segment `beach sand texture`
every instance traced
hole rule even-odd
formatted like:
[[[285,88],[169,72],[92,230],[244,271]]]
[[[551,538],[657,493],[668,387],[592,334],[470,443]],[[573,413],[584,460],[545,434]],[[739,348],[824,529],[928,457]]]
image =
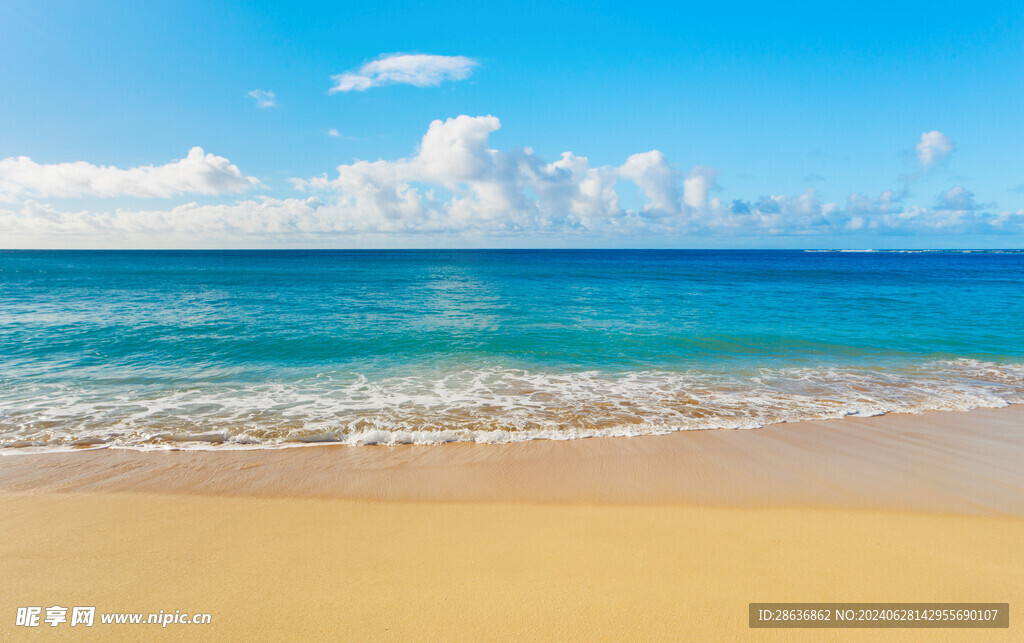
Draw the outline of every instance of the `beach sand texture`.
[[[0,460],[0,573],[1,635],[6,638],[26,633],[13,625],[15,606],[96,605],[98,612],[210,611],[211,625],[98,625],[87,631],[53,628],[56,635],[110,639],[175,638],[216,640],[349,639],[484,639],[835,640],[1020,640],[1024,633],[1014,610],[1024,599],[1024,410],[1013,408],[797,423],[749,431],[706,431],[633,438],[432,447],[312,447],[274,450],[149,453],[113,450],[6,457]],[[749,630],[748,602],[1009,601],[1010,630]]]

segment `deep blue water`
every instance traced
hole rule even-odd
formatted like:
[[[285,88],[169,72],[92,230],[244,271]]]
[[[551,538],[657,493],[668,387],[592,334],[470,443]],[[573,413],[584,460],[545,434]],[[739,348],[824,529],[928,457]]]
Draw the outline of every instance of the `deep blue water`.
[[[783,251],[196,251],[166,252],[0,252],[0,443],[9,447],[82,445],[189,446],[193,443],[270,444],[315,440],[374,442],[503,441],[526,438],[645,433],[697,428],[757,426],[774,420],[1001,405],[1024,400],[1024,254],[1013,252],[854,253]]]

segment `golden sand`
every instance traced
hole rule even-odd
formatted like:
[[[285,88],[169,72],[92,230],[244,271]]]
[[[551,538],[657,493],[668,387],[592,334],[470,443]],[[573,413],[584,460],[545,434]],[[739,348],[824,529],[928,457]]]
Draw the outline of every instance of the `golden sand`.
[[[728,640],[788,637],[826,639],[837,631],[752,631],[747,628],[747,603],[759,601],[1010,601],[1011,609],[1024,603],[1024,521],[1019,519],[834,509],[749,509],[679,506],[371,502],[328,499],[229,498],[96,493],[86,494],[8,495],[0,499],[5,525],[0,548],[0,601],[4,606],[3,638],[12,637],[15,605],[95,605],[99,611],[210,612],[210,626],[95,625],[88,635],[148,641],[149,637],[277,640],[302,639],[651,639]],[[843,635],[874,641],[883,633],[895,638],[954,639],[965,631],[842,631]],[[981,631],[985,640],[1019,640],[1021,631],[1011,611],[1012,630]]]
[[[655,437],[488,446],[368,448],[324,447],[270,451],[158,454],[108,451],[0,458],[0,639],[27,633],[13,624],[16,606],[95,605],[98,612],[210,612],[211,625],[112,625],[33,632],[100,639],[315,640],[343,639],[800,640],[1022,640],[1019,611],[1024,602],[1024,520],[1020,450],[1024,415],[1016,407],[997,411],[900,416],[782,426],[754,431],[713,431]],[[1010,630],[749,630],[748,602],[1010,602]]]

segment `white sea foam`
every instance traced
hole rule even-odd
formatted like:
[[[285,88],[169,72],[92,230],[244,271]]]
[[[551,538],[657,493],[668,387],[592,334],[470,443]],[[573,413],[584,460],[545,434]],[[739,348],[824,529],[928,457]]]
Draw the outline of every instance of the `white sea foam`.
[[[877,253],[900,254],[1020,254],[1024,252],[1020,249],[807,249],[802,252],[809,253]]]
[[[765,369],[732,375],[689,372],[647,371],[611,374],[594,371],[562,373],[499,368],[458,370],[372,379],[363,377],[341,379],[324,375],[286,384],[179,388],[153,392],[127,390],[107,391],[33,384],[9,389],[0,398],[0,454],[110,447],[145,449],[261,448],[331,442],[350,445],[388,444],[499,443],[527,440],[639,435],[703,429],[750,429],[787,421],[1002,406],[1024,402],[1024,364],[998,364],[968,359],[883,370],[864,368],[811,368]]]

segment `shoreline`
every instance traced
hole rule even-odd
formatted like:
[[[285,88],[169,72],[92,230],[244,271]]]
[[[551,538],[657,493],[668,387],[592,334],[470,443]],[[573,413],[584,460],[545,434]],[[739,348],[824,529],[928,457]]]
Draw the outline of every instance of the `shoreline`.
[[[666,435],[477,445],[343,447],[336,445],[284,449],[142,452],[109,449],[0,458],[0,578],[0,639],[26,635],[13,616],[17,606],[94,605],[99,613],[210,613],[210,625],[160,627],[103,625],[54,633],[100,640],[153,640],[198,638],[263,641],[290,639],[717,640],[963,640],[963,629],[880,630],[749,630],[746,607],[752,602],[1009,602],[1010,629],[985,630],[986,640],[1019,640],[1018,610],[1024,599],[1024,412],[1020,405],[998,409],[791,423],[750,430],[685,431]]]
[[[998,408],[816,420],[777,424],[756,429],[683,431],[660,435],[562,440],[537,440],[500,444],[461,443],[383,446],[309,445],[302,448],[144,451],[105,449],[16,455],[0,458],[0,492],[132,492],[240,496],[344,498],[358,500],[468,502],[669,503],[739,506],[822,506],[1024,516],[1024,476],[1017,463],[1024,461],[1024,404]]]
[[[341,447],[358,448],[444,447],[455,444],[469,444],[485,446],[502,446],[536,441],[551,442],[564,442],[595,439],[614,440],[626,438],[644,438],[705,431],[749,431],[814,422],[830,422],[848,420],[900,416],[915,417],[940,413],[966,413],[1013,408],[1024,409],[1023,402],[1005,402],[1003,406],[977,406],[965,409],[930,408],[917,411],[892,410],[868,415],[853,413],[841,416],[785,420],[747,427],[714,427],[686,428],[639,433],[582,434],[567,432],[568,437],[552,437],[548,435],[531,435],[528,430],[521,433],[528,436],[498,441],[453,438],[430,442],[419,442],[406,440],[391,442],[369,441],[351,441],[315,436],[309,439],[297,439],[278,442],[237,442],[213,439],[207,434],[200,434],[202,439],[172,439],[157,444],[139,445],[110,444],[98,442],[85,442],[55,447],[41,446],[0,446],[0,463],[3,457],[36,456],[109,450],[145,453],[157,453],[177,451],[211,452],[232,451],[256,451],[301,448]],[[430,430],[421,433],[448,434],[447,430]],[[403,436],[422,432],[401,430],[396,432]]]

